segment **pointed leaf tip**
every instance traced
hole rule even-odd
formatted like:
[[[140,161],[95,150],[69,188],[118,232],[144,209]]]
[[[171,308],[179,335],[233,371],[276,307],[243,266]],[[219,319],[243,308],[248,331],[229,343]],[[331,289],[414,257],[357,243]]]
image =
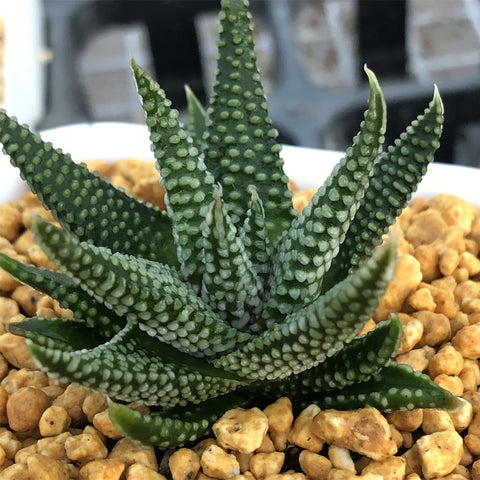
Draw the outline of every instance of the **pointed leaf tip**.
[[[368,78],[370,83],[374,82],[374,83],[378,84],[378,80],[375,74],[371,69],[367,67],[367,64],[364,64],[364,71],[366,74]]]
[[[377,95],[380,97],[383,107],[384,111],[386,108],[385,100],[383,94],[383,93],[377,78],[374,72],[368,68],[367,68],[365,64],[364,70],[367,75],[369,83],[370,91],[370,95]]]
[[[434,92],[432,102],[437,108],[439,114],[444,114],[444,107],[442,99],[440,93],[436,84],[434,84]]]

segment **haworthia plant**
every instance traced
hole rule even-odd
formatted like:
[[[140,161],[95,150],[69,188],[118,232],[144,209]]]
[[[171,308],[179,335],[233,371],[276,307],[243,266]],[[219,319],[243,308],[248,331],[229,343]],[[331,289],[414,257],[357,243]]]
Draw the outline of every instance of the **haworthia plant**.
[[[366,69],[370,87],[367,111],[351,147],[301,214],[294,212],[283,164],[255,60],[250,14],[246,0],[222,0],[217,78],[208,110],[204,111],[192,91],[187,89],[189,126],[185,129],[160,86],[133,61],[133,73],[141,99],[162,184],[166,189],[166,212],[142,203],[112,186],[6,114],[0,111],[0,140],[7,155],[63,228],[37,218],[31,225],[38,243],[60,270],[51,271],[20,263],[0,253],[0,266],[22,282],[48,294],[72,311],[74,320],[35,317],[9,325],[11,333],[25,336],[34,361],[51,376],[86,386],[111,397],[110,418],[118,430],[138,443],[168,447],[184,444],[206,434],[212,422],[228,408],[262,403],[286,393],[299,403],[314,401],[325,407],[354,408],[370,404],[384,411],[430,407],[456,409],[460,401],[423,375],[392,362],[401,334],[401,324],[395,316],[364,336],[356,336],[373,313],[392,275],[395,261],[395,244],[382,238],[410,198],[437,149],[443,121],[443,107],[437,90],[427,108],[385,152],[381,153],[386,122],[385,101],[374,73]],[[139,401],[153,407],[150,415],[139,414],[121,403]]]

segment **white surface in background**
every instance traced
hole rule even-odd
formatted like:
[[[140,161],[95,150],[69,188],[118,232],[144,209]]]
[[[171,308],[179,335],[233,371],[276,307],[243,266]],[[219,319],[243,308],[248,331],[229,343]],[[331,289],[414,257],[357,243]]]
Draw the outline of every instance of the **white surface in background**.
[[[93,124],[79,124],[52,129],[42,133],[42,138],[53,143],[56,147],[60,147],[66,152],[71,153],[74,160],[79,161],[91,159],[101,159],[114,160],[119,158],[134,157],[146,160],[153,160],[146,126],[134,124],[105,122]],[[420,185],[415,196],[430,198],[439,193],[448,193],[460,196],[467,201],[480,206],[480,195],[477,190],[480,183],[480,169],[435,163],[430,165],[427,173]],[[319,187],[341,157],[343,153],[288,146],[284,146],[282,153],[285,163],[285,173],[303,189]],[[7,157],[0,155],[0,203],[15,199],[27,188],[20,179],[17,169],[11,166]]]
[[[23,122],[33,125],[42,117],[44,108],[44,66],[41,58],[44,53],[43,36],[44,24],[42,5],[41,0],[0,0],[0,15],[5,21],[4,70],[4,80],[5,88],[3,105],[9,114],[16,116]]]

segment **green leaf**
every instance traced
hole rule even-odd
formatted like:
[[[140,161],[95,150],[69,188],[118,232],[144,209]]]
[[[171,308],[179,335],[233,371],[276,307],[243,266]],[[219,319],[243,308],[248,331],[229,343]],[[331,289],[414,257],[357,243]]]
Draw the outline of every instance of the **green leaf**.
[[[288,179],[283,172],[283,161],[279,156],[280,148],[276,141],[277,132],[273,127],[256,62],[250,15],[245,0],[223,0],[220,16],[220,32],[216,79],[214,83],[208,112],[205,159],[206,165],[223,188],[225,200],[231,207],[230,215],[235,223],[244,221],[250,196],[249,187],[254,185],[262,201],[265,211],[267,229],[272,242],[278,240],[282,232],[289,227],[295,215],[291,199],[291,193],[287,187]]]
[[[397,316],[393,316],[391,320],[381,322],[373,330],[362,336],[354,337],[352,341],[317,366],[300,373],[280,380],[252,386],[252,395],[256,397],[273,397],[288,396],[295,402],[301,402],[305,396],[310,397],[330,390],[339,389],[349,385],[365,381],[379,373],[382,368],[387,365],[395,354],[399,344],[402,332],[401,324]]]
[[[135,255],[176,266],[175,247],[173,241],[170,222],[165,212],[138,201],[99,177],[98,172],[90,172],[85,165],[73,162],[69,154],[64,154],[61,149],[54,149],[51,143],[43,142],[39,136],[17,122],[15,118],[8,116],[4,110],[0,108],[0,138],[4,153],[10,157],[12,164],[20,169],[22,178],[26,180],[30,188],[65,229],[79,238],[113,250]]]
[[[132,60],[132,67],[138,90],[145,112],[154,154],[161,177],[161,182],[167,191],[165,198],[167,209],[173,228],[175,243],[183,277],[188,280],[195,289],[199,288],[204,268],[201,255],[203,243],[202,228],[210,204],[214,197],[214,178],[206,168],[197,148],[178,120],[178,112],[170,108],[170,101],[166,99],[165,93],[155,81]]]
[[[55,348],[49,348],[29,342],[28,349],[35,363],[52,377],[78,384],[114,398],[125,401],[141,401],[148,405],[175,406],[201,402],[211,397],[226,393],[238,387],[241,383],[241,378],[224,372],[199,359],[195,359],[149,336],[132,323],[127,323],[126,327],[112,339],[91,349],[72,350],[59,345]]]
[[[118,253],[112,255],[109,250],[83,242],[78,242],[75,238],[37,216],[31,225],[37,242],[53,261],[75,278],[76,283],[93,298],[120,316],[138,324],[141,329],[180,350],[196,356],[212,356],[231,349],[251,337],[234,329],[221,320],[179,279],[174,271],[168,267],[160,264],[155,266],[140,259]]]
[[[201,294],[204,301],[223,319],[238,330],[247,331],[250,323],[261,310],[263,286],[260,278],[254,268],[247,250],[223,205],[221,197],[221,190],[219,190],[208,211],[204,233],[204,251],[205,271],[203,277]]]
[[[22,336],[31,340],[38,345],[51,349],[56,349],[61,348],[67,351],[72,351],[81,349],[94,348],[108,339],[100,334],[97,329],[89,326],[83,321],[54,317],[50,318],[38,317],[32,317],[20,322],[11,322],[6,325],[6,330],[13,334]]]
[[[146,447],[155,446],[166,448],[181,446],[205,436],[209,433],[211,425],[225,412],[226,408],[245,407],[250,403],[247,399],[234,393],[208,400],[198,405],[192,405],[186,408],[174,408],[159,412],[145,415],[121,404],[113,403],[109,405],[109,416],[114,426],[120,433],[133,441]]]
[[[121,330],[125,325],[125,319],[120,317],[100,303],[94,301],[69,275],[17,261],[0,252],[0,267],[21,282],[57,300],[62,308],[70,309],[77,320],[84,320],[88,326],[95,328],[100,336],[109,337]]]
[[[243,227],[240,231],[241,238],[247,250],[250,254],[254,269],[260,276],[265,284],[267,278],[271,271],[272,247],[268,236],[268,232],[266,226],[265,211],[261,200],[255,187],[251,187],[251,198]]]
[[[321,408],[332,408],[343,410],[360,408],[366,406],[372,406],[383,412],[388,412],[396,410],[411,410],[421,408],[440,408],[452,412],[457,411],[464,405],[464,401],[442,388],[426,375],[414,370],[409,366],[392,362],[383,368],[380,373],[365,382],[352,385],[336,391],[331,391],[323,395],[314,395],[315,401]]]
[[[366,69],[370,83],[369,107],[359,133],[354,139],[353,145],[335,168],[330,176],[313,197],[311,202],[293,222],[290,229],[283,235],[276,252],[270,294],[261,321],[267,328],[276,320],[311,302],[320,294],[322,279],[337,254],[368,185],[372,167],[382,145],[386,122],[384,97],[375,76],[371,71]]]
[[[198,151],[202,152],[204,147],[203,136],[206,129],[206,114],[200,102],[191,89],[187,85],[185,89],[187,101],[188,117],[188,133]]]
[[[375,311],[378,302],[393,274],[396,249],[393,242],[389,242],[377,250],[376,254],[342,282],[306,307],[287,316],[282,323],[278,323],[263,333],[255,337],[243,347],[212,361],[215,366],[239,373],[252,380],[273,380],[295,374],[316,366],[338,351],[354,337]]]
[[[433,98],[423,115],[418,116],[387,151],[382,154],[375,164],[369,186],[346,235],[345,239],[331,268],[326,274],[322,287],[324,292],[344,278],[348,273],[362,262],[382,240],[383,236],[407,204],[427,170],[428,165],[433,161],[435,152],[439,146],[439,139],[442,132],[443,116],[443,104],[436,88]]]

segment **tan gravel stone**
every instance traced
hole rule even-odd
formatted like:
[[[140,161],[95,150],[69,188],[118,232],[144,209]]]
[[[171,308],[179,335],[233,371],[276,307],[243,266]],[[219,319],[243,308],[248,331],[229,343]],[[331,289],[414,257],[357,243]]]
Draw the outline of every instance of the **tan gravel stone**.
[[[82,410],[85,414],[88,420],[92,422],[94,417],[99,413],[107,410],[108,404],[106,396],[102,394],[92,392],[87,394],[83,402],[82,406]]]
[[[247,410],[240,408],[233,409],[226,412],[212,427],[218,442],[223,448],[237,450],[244,453],[250,453],[256,450],[261,445],[263,438],[267,432],[268,428],[268,418],[262,411],[255,407]]]
[[[193,450],[185,448],[180,448],[171,455],[169,459],[169,467],[173,480],[192,480],[196,477],[200,469],[200,457]]]
[[[120,461],[115,459],[109,460],[103,459],[101,460],[94,460],[81,467],[79,471],[79,480],[120,480],[126,466]]]
[[[293,444],[305,449],[307,449],[313,452],[321,452],[325,442],[312,432],[312,422],[314,417],[320,412],[320,408],[316,404],[311,404],[302,411],[297,417],[294,422],[293,427],[289,435],[289,441]]]
[[[87,395],[92,392],[82,387],[69,385],[62,394],[53,401],[51,405],[63,406],[68,413],[72,421],[72,426],[74,426],[84,422],[86,417],[82,409],[83,403]]]
[[[14,459],[17,452],[22,448],[22,444],[15,434],[7,429],[2,427],[0,430],[0,446],[4,451],[7,459]]]
[[[307,480],[305,475],[302,473],[288,472],[284,472],[286,473],[273,474],[268,476],[265,480]]]
[[[260,453],[253,455],[250,459],[249,463],[251,472],[257,480],[264,480],[268,476],[280,473],[282,467],[285,459],[285,454],[282,452],[274,452],[270,453]]]
[[[71,420],[67,412],[64,407],[58,406],[51,406],[44,411],[39,421],[38,425],[42,436],[47,437],[57,435],[68,430],[69,425],[70,427]]]
[[[288,435],[292,427],[293,419],[292,405],[290,399],[282,397],[275,402],[264,409],[264,414],[268,417],[269,433],[277,451],[281,451],[286,450]]]
[[[423,310],[414,313],[413,316],[422,322],[423,326],[423,334],[418,346],[428,345],[433,347],[442,343],[450,339],[451,331],[450,322],[448,317],[441,313],[437,313]]]
[[[332,464],[335,469],[339,469],[348,471],[354,474],[356,470],[350,451],[347,448],[333,444],[328,447],[328,457]]]
[[[200,460],[200,464],[203,471],[208,476],[220,479],[226,479],[236,475],[240,474],[240,467],[237,460],[233,454],[229,454],[219,446],[211,445],[203,453]]]
[[[8,204],[2,204],[0,207],[0,235],[11,241],[17,238],[23,226],[21,213],[15,208]]]
[[[299,463],[301,468],[310,480],[327,480],[329,472],[332,468],[332,464],[330,460],[326,457],[308,450],[301,450],[299,457]]]
[[[423,474],[426,480],[441,477],[450,474],[461,460],[463,452],[463,441],[461,436],[455,431],[442,431],[420,437],[417,442],[418,453],[420,458]]]
[[[269,453],[274,452],[276,451],[275,446],[268,432],[264,435],[261,445],[254,451],[257,453]]]
[[[464,441],[465,445],[470,453],[473,455],[480,455],[480,436],[473,434],[469,433],[464,437]]]
[[[101,432],[107,437],[116,440],[122,437],[118,431],[113,425],[111,421],[108,413],[108,409],[103,411],[96,414],[93,418],[93,425]]]
[[[466,233],[470,232],[475,216],[475,209],[473,206],[457,196],[448,194],[437,194],[430,202],[430,207],[439,211],[442,217],[448,225],[460,227],[463,232]]]
[[[477,324],[466,326],[459,330],[456,334],[452,339],[452,344],[461,354],[464,357],[475,360],[480,358],[480,324]]]
[[[398,256],[393,279],[389,284],[384,295],[380,300],[379,305],[373,317],[376,322],[388,318],[389,314],[400,310],[408,295],[414,291],[422,279],[420,264],[413,256],[405,254]]]
[[[13,464],[7,467],[1,471],[1,480],[30,480],[27,464]]]
[[[248,471],[247,472],[237,475],[236,475],[229,480],[256,480],[252,473]],[[202,477],[199,475],[196,480],[210,480],[211,477],[206,477],[208,476]]]
[[[153,470],[158,470],[158,465],[155,453],[153,448],[145,448],[135,444],[127,438],[121,438],[114,446],[107,458],[113,459],[114,458],[121,460],[127,465],[138,463],[142,464]]]
[[[416,214],[412,222],[405,232],[405,239],[415,247],[416,247],[422,244],[430,244],[440,237],[443,234],[447,231],[448,225],[442,217],[441,213],[437,210],[436,210],[430,208],[422,212]]]
[[[429,375],[433,378],[440,374],[451,375],[459,375],[464,366],[464,360],[462,355],[450,344],[446,344],[440,348],[436,354],[432,358],[429,363],[428,370]]]
[[[133,464],[126,469],[125,476],[125,480],[168,480],[165,476],[141,464]]]
[[[466,429],[470,424],[472,420],[473,416],[473,408],[470,402],[466,401],[465,402],[461,409],[457,411],[453,412],[448,412],[453,422],[456,431],[460,433]]]
[[[410,411],[397,411],[387,414],[386,417],[390,423],[394,425],[401,431],[412,432],[419,428],[423,421],[423,410],[421,409]]]
[[[0,297],[0,323],[4,324],[9,322],[11,318],[20,313],[19,307],[17,302],[10,298],[6,297]]]
[[[65,444],[66,440],[72,436],[70,432],[65,432],[61,434],[56,436],[39,439],[37,443],[37,451],[41,454],[51,458],[58,459],[67,459],[67,454],[65,448]]]
[[[374,408],[369,407],[355,411],[345,411],[325,410],[317,414],[312,423],[312,430],[316,435],[324,440],[328,443],[340,446],[367,456],[372,459],[380,461],[396,453],[397,449],[396,443],[392,440],[390,429],[387,420]]]
[[[375,474],[380,475],[382,479],[395,480],[402,480],[405,478],[406,466],[406,460],[402,457],[393,456],[381,461],[373,461],[368,464],[362,471],[362,475],[369,474]]]
[[[441,431],[454,431],[455,429],[453,422],[449,414],[445,410],[433,409],[425,409],[424,412],[422,425],[422,429],[424,433],[429,434]]]
[[[32,370],[24,368],[18,369],[20,370],[11,369],[9,373],[2,383],[3,386],[10,395],[23,387],[33,387],[41,389],[49,385],[49,381],[47,376],[45,373],[38,370]]]
[[[27,463],[28,459],[31,455],[36,454],[38,453],[37,449],[37,445],[38,444],[34,443],[33,444],[26,446],[25,446],[16,452],[15,457],[15,463]]]
[[[338,469],[333,469],[329,472],[328,479],[329,480],[385,480],[380,475],[368,473],[364,475],[356,475],[353,473],[346,470]]]
[[[65,442],[65,450],[68,458],[82,465],[84,465],[95,460],[104,459],[107,457],[108,451],[100,438],[96,435],[85,433],[68,437]]]
[[[67,464],[62,461],[49,458],[39,454],[35,454],[28,457],[27,464],[29,475],[31,480],[69,480],[70,476],[69,470]]]
[[[10,428],[14,431],[23,432],[36,428],[43,413],[50,406],[50,400],[44,392],[38,388],[34,387],[22,387],[17,391],[10,395],[6,405],[6,411]]]
[[[407,353],[413,349],[415,345],[419,342],[422,337],[423,333],[423,325],[421,321],[409,315],[403,313],[399,313],[398,317],[402,325],[402,334],[400,346],[397,350],[397,355],[403,354]]]
[[[28,351],[25,338],[17,336],[8,332],[0,335],[0,352],[10,364],[17,368],[24,368],[35,369],[36,367]]]

